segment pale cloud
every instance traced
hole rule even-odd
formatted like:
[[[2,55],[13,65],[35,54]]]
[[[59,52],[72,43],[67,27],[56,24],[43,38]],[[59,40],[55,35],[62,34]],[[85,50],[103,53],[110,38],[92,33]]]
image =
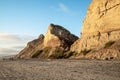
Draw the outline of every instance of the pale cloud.
[[[0,57],[11,55],[15,55],[16,54],[20,51],[18,50],[11,49],[5,48],[0,48]]]
[[[27,42],[32,40],[36,38],[36,36],[26,35],[22,35],[21,37],[23,41]]]
[[[26,46],[28,42],[34,39],[36,37],[29,35],[25,35],[11,34],[3,33],[1,34],[0,35],[0,56],[5,56],[10,55],[17,54]]]
[[[19,53],[22,49],[24,49],[25,46],[11,46],[13,47],[0,48],[0,57],[8,56],[11,55],[15,55]]]
[[[66,13],[70,11],[69,10],[68,7],[64,4],[63,3],[59,3],[59,9]]]
[[[70,10],[65,4],[61,3],[59,3],[58,6],[53,6],[53,5],[49,7],[54,10],[54,11],[67,13],[71,11]]]
[[[25,46],[21,45],[22,46],[11,46],[10,48],[18,50],[22,50]]]
[[[0,34],[0,42],[5,43],[19,43],[23,42],[21,38],[18,36],[14,34],[10,34],[2,33],[4,34]]]

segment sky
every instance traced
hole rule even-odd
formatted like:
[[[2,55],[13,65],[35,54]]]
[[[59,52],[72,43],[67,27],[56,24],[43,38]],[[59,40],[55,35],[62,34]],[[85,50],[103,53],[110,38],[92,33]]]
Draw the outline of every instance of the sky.
[[[26,46],[27,42],[32,40],[36,38],[41,34],[45,34],[47,31],[49,24],[51,23],[55,24],[60,25],[67,29],[72,33],[80,37],[80,34],[82,27],[83,22],[86,15],[87,10],[92,0],[0,0],[0,56],[3,56],[16,54]]]

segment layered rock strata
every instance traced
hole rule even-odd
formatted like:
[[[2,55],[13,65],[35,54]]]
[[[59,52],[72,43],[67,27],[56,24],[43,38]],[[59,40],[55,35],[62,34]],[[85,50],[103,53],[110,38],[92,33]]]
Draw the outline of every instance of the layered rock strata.
[[[84,51],[97,50],[95,49],[101,50],[99,49],[104,48],[105,44],[110,41],[115,41],[120,40],[120,0],[92,0],[92,2],[87,12],[87,14],[83,24],[82,33],[82,34],[81,38],[74,43],[71,47],[71,51],[73,52],[80,53]],[[113,51],[108,49],[101,52],[107,57],[108,52],[112,53],[113,54],[117,54],[119,50],[114,49]],[[101,59],[100,56],[99,59]],[[94,53],[93,51],[92,53]],[[118,57],[117,55],[116,57]],[[120,51],[119,53],[120,54]],[[96,54],[97,56],[97,53]]]

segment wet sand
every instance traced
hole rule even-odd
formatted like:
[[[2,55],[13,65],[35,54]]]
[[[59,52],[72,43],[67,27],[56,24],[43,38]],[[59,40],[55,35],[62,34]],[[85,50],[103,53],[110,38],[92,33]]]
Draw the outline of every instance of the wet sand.
[[[88,60],[55,60],[44,60],[34,59],[31,59],[27,60],[0,60],[0,80],[120,80],[120,61],[106,61]]]

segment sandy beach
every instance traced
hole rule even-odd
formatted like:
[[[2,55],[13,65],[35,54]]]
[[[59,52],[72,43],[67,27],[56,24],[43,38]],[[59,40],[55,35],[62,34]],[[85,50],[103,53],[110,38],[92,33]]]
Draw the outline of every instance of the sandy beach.
[[[34,59],[31,59],[27,60],[0,60],[0,80],[120,80],[120,61],[106,61],[88,60],[55,60],[46,60]]]

